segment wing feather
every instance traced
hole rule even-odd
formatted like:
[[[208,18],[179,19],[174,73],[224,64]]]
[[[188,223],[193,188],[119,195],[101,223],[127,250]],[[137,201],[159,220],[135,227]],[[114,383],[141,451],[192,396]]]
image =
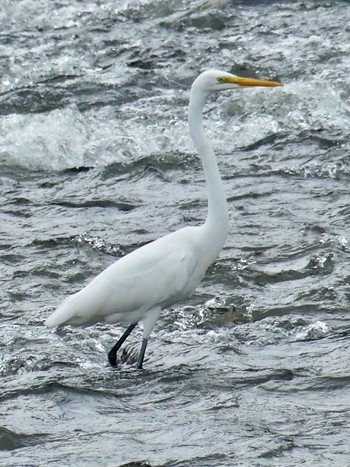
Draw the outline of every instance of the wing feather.
[[[130,314],[138,310],[141,315],[154,306],[168,305],[185,296],[193,291],[200,279],[192,281],[197,262],[188,228],[176,232],[144,246],[115,262],[101,273],[89,284],[79,292],[67,298],[49,318],[46,322],[47,326],[54,327],[65,323],[78,324],[92,324],[105,318],[109,315],[118,315],[127,321]]]

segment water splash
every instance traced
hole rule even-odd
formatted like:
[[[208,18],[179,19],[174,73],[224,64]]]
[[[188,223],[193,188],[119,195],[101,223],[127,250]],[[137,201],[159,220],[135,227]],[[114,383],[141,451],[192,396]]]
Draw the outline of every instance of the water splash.
[[[18,166],[33,170],[59,170],[74,167],[84,166],[85,162],[84,156],[86,151],[89,131],[79,111],[73,107],[62,110],[54,110],[50,112],[41,114],[14,114],[4,117],[1,121],[0,129],[3,140],[0,156],[1,164],[9,166]]]
[[[296,333],[295,338],[297,341],[301,341],[316,340],[321,339],[325,337],[330,333],[331,329],[325,322],[317,321],[315,323],[311,323],[300,330]]]

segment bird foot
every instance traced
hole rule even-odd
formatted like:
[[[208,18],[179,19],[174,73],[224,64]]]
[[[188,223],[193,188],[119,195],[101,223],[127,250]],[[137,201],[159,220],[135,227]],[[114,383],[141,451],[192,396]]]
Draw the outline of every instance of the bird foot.
[[[108,358],[109,364],[113,367],[117,367],[117,360],[116,351],[115,353],[112,349],[108,354]]]

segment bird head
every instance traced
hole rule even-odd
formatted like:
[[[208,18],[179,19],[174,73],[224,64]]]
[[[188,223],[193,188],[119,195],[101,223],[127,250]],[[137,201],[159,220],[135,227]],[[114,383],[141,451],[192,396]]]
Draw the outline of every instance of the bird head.
[[[262,80],[253,78],[241,77],[225,72],[220,71],[216,70],[208,70],[199,75],[197,79],[193,82],[192,88],[195,88],[201,91],[205,94],[208,94],[214,91],[218,91],[223,90],[230,89],[234,88],[238,86],[265,86],[269,87],[282,86],[284,85],[280,83],[275,81]]]

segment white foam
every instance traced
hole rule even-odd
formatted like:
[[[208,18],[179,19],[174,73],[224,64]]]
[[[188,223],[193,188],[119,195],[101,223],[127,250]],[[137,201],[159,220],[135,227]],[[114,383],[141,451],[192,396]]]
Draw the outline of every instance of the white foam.
[[[89,132],[79,111],[74,108],[68,108],[61,110],[54,110],[50,112],[39,114],[11,114],[1,119],[0,126],[3,143],[1,148],[0,161],[6,165],[19,166],[34,170],[57,170],[84,165],[84,156],[87,145]]]
[[[306,326],[300,331],[296,334],[295,339],[298,341],[302,341],[315,340],[320,339],[326,337],[327,334],[329,334],[330,330],[329,326],[324,322],[320,321],[316,321],[316,322],[310,324]]]
[[[146,157],[152,154],[166,154],[170,152],[195,153],[187,127],[187,110],[188,90],[182,93],[161,89],[157,95],[152,95],[122,104],[118,107],[107,106],[82,113],[74,106],[38,114],[11,114],[0,119],[0,130],[3,142],[0,154],[0,162],[36,170],[57,170],[85,166],[105,166],[115,162]],[[308,82],[292,82],[279,89],[243,89],[231,94],[220,95],[206,107],[205,127],[217,153],[228,154],[243,146],[251,144],[271,134],[285,132],[323,129],[342,132],[350,114],[350,108],[342,97],[341,90],[336,84],[323,82],[318,76]]]

